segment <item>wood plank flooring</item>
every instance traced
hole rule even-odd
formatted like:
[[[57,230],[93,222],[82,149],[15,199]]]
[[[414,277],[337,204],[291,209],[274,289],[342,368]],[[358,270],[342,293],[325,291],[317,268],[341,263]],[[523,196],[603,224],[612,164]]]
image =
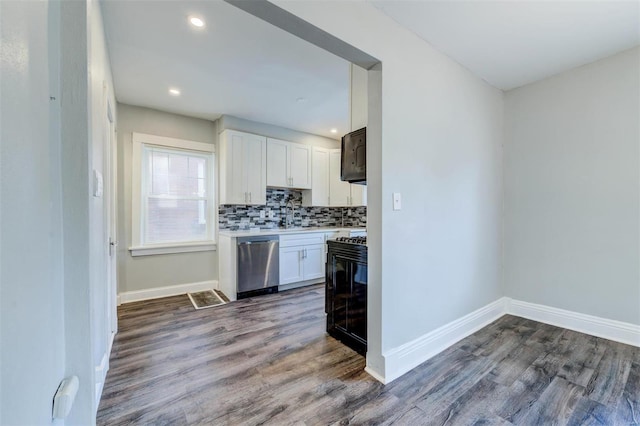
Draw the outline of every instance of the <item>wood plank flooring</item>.
[[[325,334],[324,287],[319,285],[235,302],[204,310],[195,311],[186,295],[124,305],[119,308],[119,332],[115,340],[108,373],[97,417],[99,425],[149,424],[160,425],[202,424],[223,425],[351,425],[355,424],[414,425],[640,425],[640,349],[512,316],[505,316],[455,345],[385,387],[364,372],[365,359]]]

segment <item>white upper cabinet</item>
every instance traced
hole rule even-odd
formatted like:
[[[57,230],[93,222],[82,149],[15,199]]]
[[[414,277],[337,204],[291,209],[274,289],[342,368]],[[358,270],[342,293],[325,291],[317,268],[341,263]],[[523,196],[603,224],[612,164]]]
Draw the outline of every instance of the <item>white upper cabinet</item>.
[[[307,145],[297,144],[290,144],[290,175],[293,188],[310,189],[312,185],[311,174],[312,170],[311,159],[311,147]]]
[[[341,153],[339,149],[335,150],[331,150],[329,158],[329,190],[330,206],[349,206],[349,203],[351,195],[351,184],[347,182],[343,182],[340,178],[341,160]]]
[[[288,149],[289,143],[283,141],[272,139],[268,139],[267,144],[267,186],[285,187],[289,187],[289,154]]]
[[[330,150],[328,149],[317,147],[313,147],[312,152],[312,186],[310,191],[303,191],[303,205],[308,206],[329,206],[330,202],[329,191],[329,156]]]
[[[367,206],[367,185],[350,184],[351,195],[350,202],[350,206]]]
[[[230,130],[225,130],[220,135],[219,151],[220,175],[220,188],[219,201],[220,205],[227,204],[266,205],[266,169],[266,137]]]
[[[311,189],[311,147],[306,145],[268,138],[267,141],[267,186],[290,188],[305,189]]]
[[[303,191],[303,199],[302,204],[305,206],[322,206],[337,207],[366,206],[366,186],[351,184],[341,181],[340,176],[340,170],[341,154],[339,149],[329,149],[313,147],[312,154],[312,186],[310,191]]]

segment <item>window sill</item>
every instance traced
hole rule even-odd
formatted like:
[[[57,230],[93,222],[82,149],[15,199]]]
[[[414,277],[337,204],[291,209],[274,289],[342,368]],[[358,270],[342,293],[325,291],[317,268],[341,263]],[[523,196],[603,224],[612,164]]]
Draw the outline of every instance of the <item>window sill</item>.
[[[216,251],[216,244],[212,241],[207,241],[205,242],[184,243],[178,244],[161,244],[144,246],[132,247],[129,248],[132,256],[141,256],[165,254],[186,253],[191,252]]]

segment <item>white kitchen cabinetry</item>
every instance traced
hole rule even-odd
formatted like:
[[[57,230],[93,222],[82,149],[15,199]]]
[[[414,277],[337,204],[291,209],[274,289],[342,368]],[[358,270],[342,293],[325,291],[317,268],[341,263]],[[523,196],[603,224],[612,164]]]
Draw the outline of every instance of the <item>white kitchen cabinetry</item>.
[[[341,153],[339,149],[327,149],[314,147],[312,151],[312,186],[310,191],[304,191],[302,204],[305,206],[324,206],[335,207],[366,206],[366,185],[356,185],[341,181],[340,176],[340,171]]]
[[[219,151],[220,161],[220,185],[219,204],[227,204],[266,205],[266,137],[230,130],[225,130],[220,135]]]
[[[330,206],[350,206],[351,188],[351,184],[340,179],[341,169],[341,150],[331,150],[329,160],[329,192]]]
[[[303,189],[310,189],[312,184],[311,165],[311,146],[268,138],[267,141],[267,186]]]
[[[324,243],[324,234],[320,233],[285,235],[280,236],[280,286],[304,281],[315,280],[324,278],[324,266],[325,262]]]

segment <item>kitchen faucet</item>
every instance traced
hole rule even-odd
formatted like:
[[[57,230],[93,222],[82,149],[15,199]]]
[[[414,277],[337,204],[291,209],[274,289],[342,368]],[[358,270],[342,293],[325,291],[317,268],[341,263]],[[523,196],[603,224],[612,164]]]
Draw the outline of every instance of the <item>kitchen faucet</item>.
[[[285,228],[287,229],[292,225],[294,224],[295,206],[293,200],[289,200],[286,204],[285,209]],[[289,219],[289,208],[291,205],[291,219]]]

